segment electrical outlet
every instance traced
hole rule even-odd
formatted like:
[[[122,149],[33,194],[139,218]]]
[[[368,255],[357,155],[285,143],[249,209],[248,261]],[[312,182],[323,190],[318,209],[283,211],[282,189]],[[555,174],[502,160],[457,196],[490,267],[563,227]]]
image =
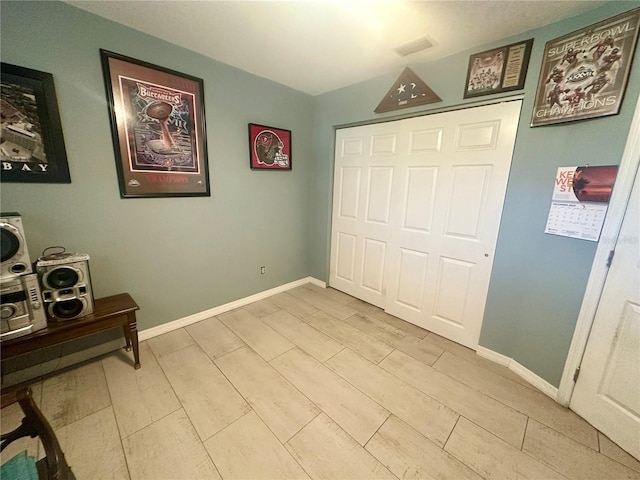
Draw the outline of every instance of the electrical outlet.
[[[260,268],[260,272],[261,274],[265,274],[266,272],[266,266],[261,266]]]

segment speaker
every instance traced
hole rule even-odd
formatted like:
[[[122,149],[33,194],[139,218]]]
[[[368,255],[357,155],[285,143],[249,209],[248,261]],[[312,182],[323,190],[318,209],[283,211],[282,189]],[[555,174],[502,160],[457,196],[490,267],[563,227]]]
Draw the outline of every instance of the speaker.
[[[47,322],[39,286],[37,274],[26,274],[0,284],[0,340],[5,340],[32,333],[47,327]]]
[[[8,213],[0,213],[0,248],[1,252],[0,275],[0,280],[3,281],[9,280],[25,274],[29,274],[33,272],[25,238],[22,219],[19,213],[15,212]]]
[[[67,321],[77,319],[93,313],[94,305],[88,261],[90,257],[86,254],[70,253],[56,253],[39,259],[36,263],[36,269],[42,290],[42,294],[47,316],[51,321]]]

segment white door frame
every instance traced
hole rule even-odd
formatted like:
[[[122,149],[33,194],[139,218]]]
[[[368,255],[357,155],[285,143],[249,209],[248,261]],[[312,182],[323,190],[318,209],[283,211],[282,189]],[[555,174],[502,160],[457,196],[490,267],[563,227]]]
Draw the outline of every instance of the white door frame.
[[[567,357],[556,400],[564,406],[568,406],[575,386],[574,375],[582,360],[605,282],[608,271],[607,261],[610,253],[615,247],[640,161],[640,96],[639,96],[631,125],[605,221],[600,237],[571,344]]]

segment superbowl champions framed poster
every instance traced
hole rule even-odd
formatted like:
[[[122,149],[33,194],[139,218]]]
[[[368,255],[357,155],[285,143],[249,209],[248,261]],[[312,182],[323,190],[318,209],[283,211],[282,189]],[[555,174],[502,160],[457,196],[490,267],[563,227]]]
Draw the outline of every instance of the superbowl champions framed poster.
[[[108,102],[121,198],[188,196],[210,196],[205,122],[203,80],[194,77],[104,50],[100,50]]]
[[[545,46],[544,53],[532,117],[531,126],[538,126],[599,117],[617,114],[620,109],[627,83],[638,38],[638,31],[640,27],[640,8],[603,21],[547,42]]]

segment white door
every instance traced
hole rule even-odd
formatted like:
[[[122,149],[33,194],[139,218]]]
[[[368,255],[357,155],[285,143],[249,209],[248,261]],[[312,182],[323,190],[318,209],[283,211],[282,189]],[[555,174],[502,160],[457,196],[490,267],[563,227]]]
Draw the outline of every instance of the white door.
[[[382,308],[392,314],[472,348],[477,346],[521,105],[520,100],[380,124],[337,130],[336,143],[330,285]]]
[[[571,399],[570,408],[583,417],[624,449],[640,460],[640,248],[639,244],[640,224],[640,172],[636,177],[615,249],[615,254],[607,276],[580,369],[580,373]]]

